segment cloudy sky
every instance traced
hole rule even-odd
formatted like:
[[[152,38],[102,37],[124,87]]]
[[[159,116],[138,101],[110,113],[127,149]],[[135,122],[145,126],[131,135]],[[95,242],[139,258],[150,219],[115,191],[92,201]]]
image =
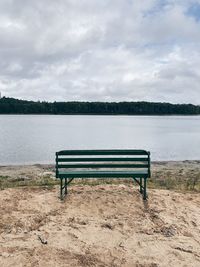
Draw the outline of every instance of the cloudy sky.
[[[200,104],[200,0],[50,0],[0,0],[0,90],[5,96],[31,100],[64,101],[78,100],[91,101],[156,101],[178,103],[189,103]]]

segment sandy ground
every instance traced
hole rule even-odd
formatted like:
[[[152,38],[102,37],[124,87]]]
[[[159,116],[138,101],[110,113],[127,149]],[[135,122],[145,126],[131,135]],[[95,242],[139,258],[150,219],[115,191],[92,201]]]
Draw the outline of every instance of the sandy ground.
[[[70,266],[123,266],[138,267],[175,266],[193,267],[200,266],[200,195],[199,190],[200,170],[200,161],[184,161],[182,162],[153,162],[152,167],[152,182],[148,187],[181,188],[182,192],[157,189],[149,189],[149,201],[143,201],[137,187],[134,187],[132,183],[125,183],[126,180],[120,180],[118,184],[114,184],[83,185],[81,180],[70,187],[69,194],[63,203],[58,198],[59,186],[52,186],[55,182],[54,165],[0,166],[0,190],[0,206],[0,267],[17,266],[32,267],[39,266],[43,267]],[[184,191],[191,188],[195,189],[193,193]],[[40,185],[47,183],[52,185],[45,187]],[[39,183],[40,187],[32,186]],[[14,185],[16,188],[6,188]],[[26,187],[17,187],[21,185]]]
[[[33,267],[38,266],[44,267],[81,266],[108,266],[147,267],[168,266],[200,267],[200,193],[183,193],[165,190],[149,189],[149,201],[143,201],[136,187],[124,184],[114,185],[91,185],[72,185],[65,201],[61,202],[58,198],[58,185],[51,189],[39,187],[35,188],[30,187],[5,189],[0,191],[0,266],[4,267],[13,266]]]

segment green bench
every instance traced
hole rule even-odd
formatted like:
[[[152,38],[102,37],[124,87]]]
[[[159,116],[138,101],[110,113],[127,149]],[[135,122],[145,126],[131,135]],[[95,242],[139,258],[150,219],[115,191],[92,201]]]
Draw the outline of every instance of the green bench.
[[[56,152],[56,178],[60,178],[60,198],[62,199],[67,193],[67,188],[74,178],[132,178],[140,187],[140,192],[143,196],[143,199],[146,200],[147,196],[147,178],[151,177],[150,166],[150,152],[143,150],[64,150],[62,151]]]

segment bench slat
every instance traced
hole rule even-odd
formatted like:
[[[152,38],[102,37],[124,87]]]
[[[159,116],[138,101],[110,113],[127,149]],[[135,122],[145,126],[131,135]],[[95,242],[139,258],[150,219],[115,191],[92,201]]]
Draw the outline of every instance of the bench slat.
[[[119,178],[123,178],[140,177],[148,177],[148,172],[146,171],[132,171],[128,172],[122,171],[109,171],[111,172],[105,171],[83,171],[85,172],[80,171],[76,171],[72,172],[68,171],[59,171],[59,178],[66,178],[64,177],[70,178],[74,177],[79,178],[85,178],[83,177],[92,178],[102,178],[106,177]]]
[[[56,159],[56,162],[120,162],[118,161],[122,162],[125,161],[125,162],[129,161],[132,162],[130,161],[140,162],[144,162],[148,161],[148,158],[143,158],[145,157],[139,158],[131,158],[133,157],[127,158],[123,157],[119,158],[90,158],[92,157],[88,158],[68,158],[58,157],[60,158]]]
[[[148,152],[144,150],[65,150],[57,152],[57,155],[148,155]]]
[[[69,165],[63,164],[58,164],[57,167],[60,168],[148,168],[148,164],[67,164]]]

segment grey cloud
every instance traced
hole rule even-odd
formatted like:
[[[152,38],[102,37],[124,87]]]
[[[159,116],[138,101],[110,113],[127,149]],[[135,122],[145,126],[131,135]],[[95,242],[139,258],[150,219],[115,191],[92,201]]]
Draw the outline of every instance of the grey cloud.
[[[87,0],[80,1],[76,0],[39,0],[33,1],[17,0],[1,0],[0,5],[0,90],[7,96],[39,100],[74,100],[105,101],[132,101],[137,100],[183,102],[191,102],[199,105],[200,91],[198,86],[199,80],[200,58],[199,43],[200,39],[199,22],[187,14],[187,10],[195,1],[165,1],[165,5],[160,5],[160,0],[148,0],[144,1],[122,0],[101,1]],[[188,87],[191,92],[188,96]]]

